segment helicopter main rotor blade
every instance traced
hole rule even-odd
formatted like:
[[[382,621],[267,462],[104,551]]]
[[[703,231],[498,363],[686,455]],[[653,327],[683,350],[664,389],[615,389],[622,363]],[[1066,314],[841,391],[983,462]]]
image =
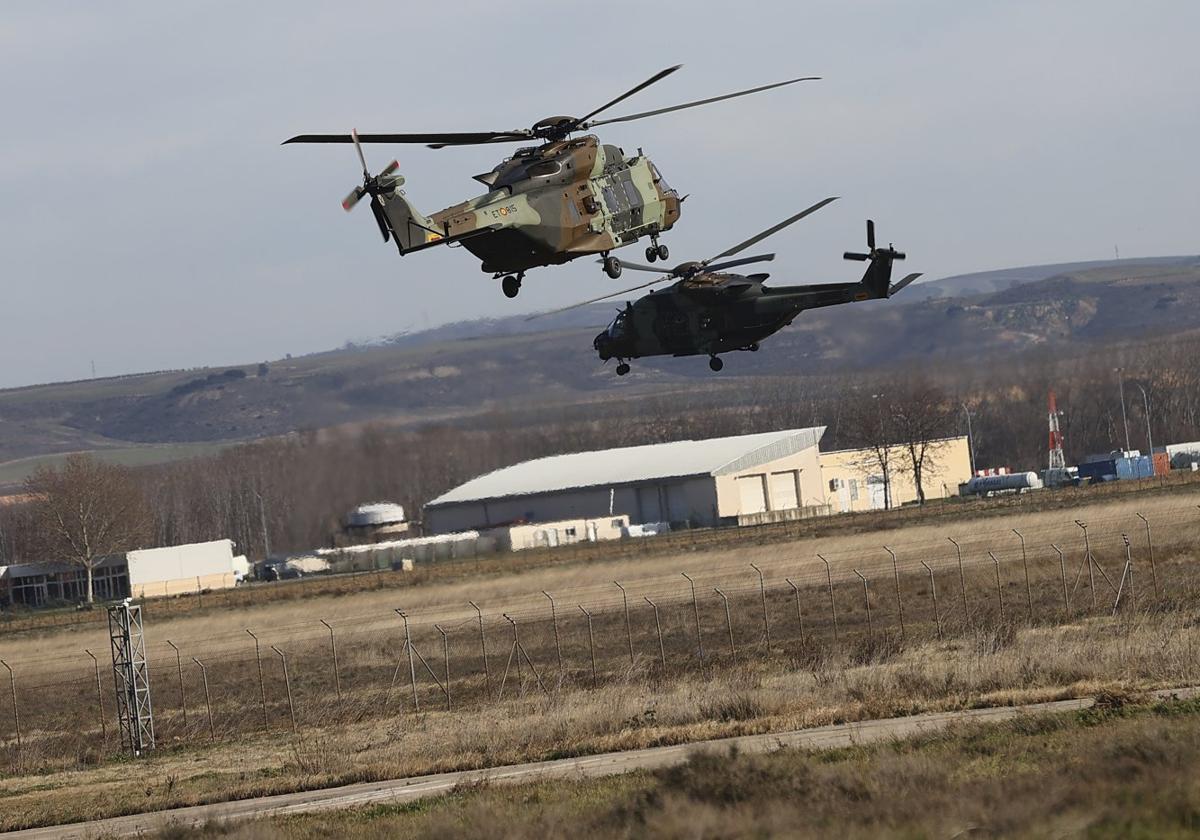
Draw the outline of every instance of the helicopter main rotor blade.
[[[607,103],[581,117],[577,118],[575,124],[581,128],[586,121],[597,114],[602,112],[635,94],[673,73],[683,66],[679,64],[665,69]]]
[[[737,92],[678,105],[634,114],[586,123],[587,117],[581,119],[578,127],[582,129],[607,124],[632,121],[671,112],[704,105],[751,94],[804,81],[818,80],[822,77],[803,77],[762,86]]]
[[[711,265],[706,265],[703,269],[705,273],[712,273],[739,266],[761,262],[773,261],[776,255],[774,253],[762,254],[764,255],[753,256]]]
[[[676,279],[673,275],[668,274],[657,279],[625,289],[609,293],[605,295],[556,309],[538,313],[528,316],[523,320],[530,321],[539,318],[568,311],[615,297],[639,290],[671,280]],[[622,263],[623,267],[628,267],[627,264]]]
[[[515,130],[500,132],[417,133],[406,134],[384,133],[358,135],[358,143],[426,144],[438,147],[453,145],[467,145],[530,140],[533,136],[531,132],[524,130]],[[302,134],[283,141],[283,145],[298,143],[314,144],[321,143],[351,143],[355,141],[349,134]]]
[[[729,249],[705,261],[705,265],[725,257],[732,256],[761,241],[822,208],[839,198],[835,196],[824,199],[789,218]]]

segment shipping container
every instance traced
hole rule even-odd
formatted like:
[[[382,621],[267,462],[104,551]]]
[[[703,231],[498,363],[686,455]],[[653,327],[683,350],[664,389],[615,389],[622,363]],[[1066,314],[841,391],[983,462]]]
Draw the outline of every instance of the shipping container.
[[[1132,480],[1148,478],[1154,474],[1150,456],[1139,456],[1116,459],[1115,464],[1118,480]]]
[[[1078,475],[1081,483],[1095,483],[1116,480],[1117,476],[1116,459],[1092,460],[1081,463],[1078,467]]]
[[[1155,476],[1165,475],[1171,470],[1171,462],[1170,455],[1164,450],[1160,451],[1155,451],[1153,455],[1153,472]]]

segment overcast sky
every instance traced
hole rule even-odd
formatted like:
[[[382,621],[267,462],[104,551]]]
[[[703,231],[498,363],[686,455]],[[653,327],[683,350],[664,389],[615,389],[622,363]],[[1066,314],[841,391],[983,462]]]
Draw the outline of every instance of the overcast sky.
[[[465,250],[437,249],[403,258],[381,240],[366,205],[347,216],[338,203],[361,176],[351,147],[278,145],[296,132],[498,130],[527,126],[546,115],[584,113],[664,67],[683,62],[682,70],[609,113],[630,113],[801,75],[822,75],[824,80],[602,130],[604,140],[649,154],[671,184],[690,196],[679,224],[664,238],[675,259],[703,258],[830,194],[843,199],[771,240],[777,282],[851,280],[861,267],[840,260],[842,250],[863,246],[863,218],[876,218],[880,236],[909,252],[906,268],[938,276],[1035,263],[1171,254],[1196,253],[1200,201],[1195,152],[1200,148],[1200,4],[1193,2],[824,2],[525,2],[274,2],[68,3],[7,1],[0,12],[0,313],[0,386],[89,377],[155,369],[254,362],[450,321],[558,306],[618,287],[588,261],[530,272],[519,299],[509,301]],[[482,191],[469,176],[489,169],[511,149],[504,146],[451,149],[368,146],[373,170],[398,157],[409,197],[427,214]]]

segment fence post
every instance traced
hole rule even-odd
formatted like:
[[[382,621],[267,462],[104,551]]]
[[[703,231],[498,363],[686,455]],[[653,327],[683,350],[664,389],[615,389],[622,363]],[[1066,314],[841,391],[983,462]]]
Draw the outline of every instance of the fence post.
[[[479,632],[481,647],[481,657],[483,664],[485,675],[485,690],[490,697],[490,672],[487,655],[486,639],[481,609],[474,602],[469,600],[468,603],[474,608],[477,613]]]
[[[657,605],[647,597],[644,596],[644,600],[653,608],[657,633],[660,651],[660,664],[664,671],[666,667],[665,650],[661,625],[659,618],[659,613]]]
[[[556,605],[553,597],[546,591],[542,589],[542,594],[546,596],[549,600],[551,605],[552,625],[556,649],[557,664],[559,677],[559,684],[561,688],[563,668],[562,654],[556,614]]]
[[[769,654],[771,642],[767,604],[765,592],[765,580],[761,570],[755,563],[749,563],[750,567],[754,569],[758,575],[760,583],[760,592],[764,630],[765,646],[765,652]]]
[[[213,719],[210,694],[206,666],[199,660],[193,656],[192,661],[201,669],[207,715],[210,731],[210,740],[215,741],[215,729]]]
[[[1123,570],[1113,607],[1112,615],[1115,617],[1119,607],[1124,588],[1126,578],[1128,577],[1129,581],[1129,598],[1132,611],[1136,611],[1136,603],[1134,595],[1133,576],[1131,549],[1130,541],[1126,533],[1121,535],[1124,542],[1126,554],[1126,563]]]
[[[270,645],[271,649],[281,658],[286,690],[293,733],[295,736],[297,733],[297,726],[292,693],[290,683],[290,677],[286,657],[283,651],[278,648],[274,645]]]
[[[827,582],[832,624],[835,644],[838,642],[839,638],[838,626],[831,572],[831,567],[828,561],[822,555],[818,554],[816,556],[824,563],[827,573]]]
[[[0,666],[3,666],[8,672],[10,679],[10,688],[13,713],[14,728],[16,737],[17,748],[19,753],[22,747],[22,743],[18,705],[14,671],[4,660],[0,659]]]
[[[801,642],[804,638],[804,627],[800,601],[799,588],[788,578],[784,578],[793,591]]]
[[[943,637],[936,588],[936,583],[934,573],[932,569],[923,559],[920,564],[928,571],[930,581],[931,593],[937,636],[940,641]]]
[[[896,553],[886,546],[883,546],[884,550],[888,552],[891,557],[893,564],[896,596],[901,634],[901,639],[904,640],[906,635],[899,574]]]
[[[186,731],[188,723],[187,707],[181,661],[181,656],[179,648],[170,640],[166,640],[166,644],[170,646],[176,653],[177,667],[177,675],[180,694],[180,702],[183,719],[183,725]]]
[[[1079,520],[1075,520],[1075,524],[1081,528],[1083,532],[1085,547],[1085,555],[1084,560],[1087,565],[1089,573],[1089,585],[1091,592],[1092,610],[1096,609],[1096,600],[1093,557],[1090,548],[1090,541],[1087,528],[1087,524]]]
[[[415,676],[415,665],[412,650],[412,645],[408,618],[405,612],[399,609],[393,609],[402,619],[404,627],[405,637],[405,648],[410,668],[410,681],[413,697],[415,711],[419,711],[419,701]]]
[[[723,601],[727,619],[727,626],[730,649],[732,656],[736,656],[736,650],[734,642],[728,598],[720,589],[714,587],[714,591],[721,597]]]
[[[682,575],[689,583],[691,590],[694,617],[700,662],[703,667],[704,664],[704,651],[698,603],[693,579],[684,571]]]
[[[998,600],[1000,620],[1002,624],[1004,620],[1004,607],[1001,584],[1000,571],[1000,564],[993,552],[989,550],[988,555],[993,561],[995,570],[996,588]]]
[[[97,657],[93,654],[88,649],[84,649],[85,653],[93,660],[96,684],[96,691],[98,710],[98,715],[102,731],[102,738],[105,744],[107,743],[107,733],[102,694],[100,671]]]
[[[1147,517],[1138,512],[1136,516],[1143,521],[1145,527],[1146,539],[1154,593],[1156,601],[1160,596],[1156,572],[1153,544],[1152,542],[1150,524]]]
[[[626,590],[618,581],[612,581],[618,587],[622,593],[629,654],[631,666],[634,661],[634,653],[631,627],[629,610]]]
[[[581,605],[577,605],[580,610],[586,617],[587,621],[589,645],[591,663],[592,683],[592,687],[595,688],[597,684],[597,677],[592,617],[591,613]]]
[[[1051,544],[1051,548],[1057,553],[1060,561],[1060,569],[1063,599],[1064,616],[1069,618],[1070,612],[1069,596],[1066,579],[1065,560],[1064,553],[1055,544]]]
[[[513,633],[513,642],[512,649],[516,659],[518,684],[519,689],[523,687],[523,668],[521,663],[519,634],[517,622],[506,613],[502,613],[503,617],[509,622],[512,627]]]
[[[201,581],[199,576],[197,576],[196,580],[198,604],[197,605],[198,609],[203,609],[202,592]],[[164,591],[166,585],[164,583]],[[166,594],[166,591],[163,592]]]
[[[1028,616],[1031,626],[1034,622],[1034,615],[1029,572],[1027,558],[1025,537],[1015,527],[1011,531],[1020,538],[1024,575],[1027,593]]]
[[[333,627],[323,619],[319,619],[320,623],[324,625],[329,631],[332,657],[333,674],[335,679],[335,686],[336,694],[339,704],[342,700],[342,694],[340,686],[340,679],[336,643],[334,631]]]
[[[451,702],[450,681],[450,660],[448,642],[448,634],[440,625],[434,624],[435,629],[441,634],[443,642],[444,661],[445,669],[445,681],[446,709],[448,712],[452,710]]]
[[[261,707],[264,727],[269,726],[269,722],[265,690],[265,684],[262,667],[260,651],[260,643],[258,638],[249,628],[244,631],[254,640],[258,678],[260,686],[260,693]]]
[[[869,638],[873,641],[873,624],[870,607],[868,583],[867,579],[856,569],[851,570],[859,577],[863,584],[864,592],[864,600],[869,632]]]
[[[963,612],[964,626],[973,626],[969,610],[965,582],[965,575],[961,547],[959,543],[951,536],[946,538],[955,546],[960,580],[960,589]]]

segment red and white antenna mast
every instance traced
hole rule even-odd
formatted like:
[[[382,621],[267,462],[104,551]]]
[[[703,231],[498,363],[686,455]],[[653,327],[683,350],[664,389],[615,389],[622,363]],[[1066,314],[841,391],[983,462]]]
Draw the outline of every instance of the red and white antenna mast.
[[[1048,424],[1049,428],[1048,457],[1048,465],[1051,470],[1066,468],[1065,457],[1063,446],[1063,438],[1059,425],[1059,419],[1055,393],[1051,389],[1048,400]]]

